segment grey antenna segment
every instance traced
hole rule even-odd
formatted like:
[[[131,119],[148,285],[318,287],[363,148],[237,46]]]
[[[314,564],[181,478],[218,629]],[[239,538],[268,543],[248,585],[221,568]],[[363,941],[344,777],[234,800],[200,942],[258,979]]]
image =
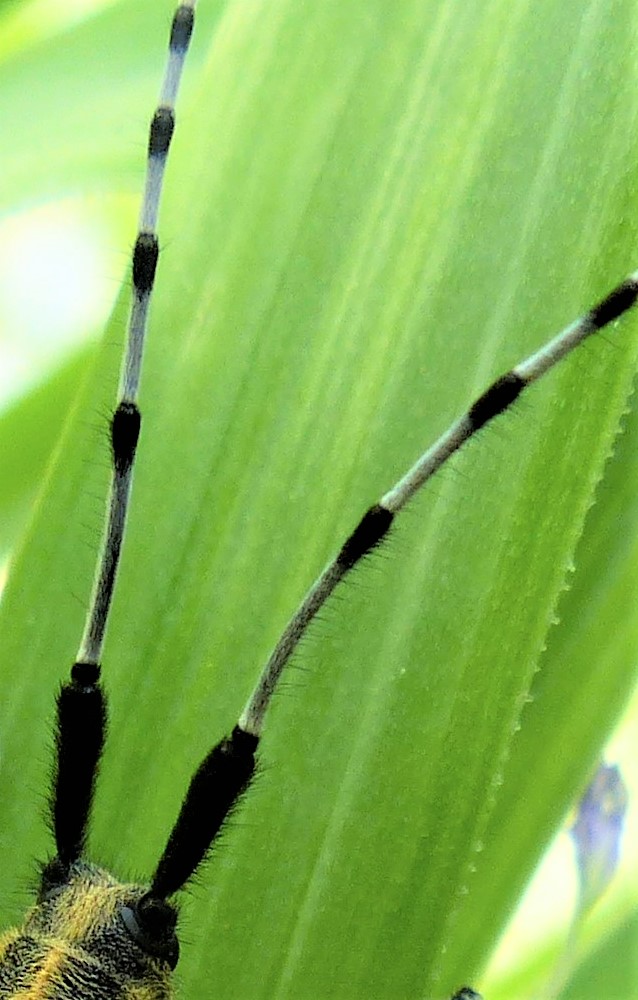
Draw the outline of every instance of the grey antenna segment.
[[[102,652],[125,530],[131,492],[135,454],[141,426],[141,414],[137,404],[145,338],[159,252],[157,225],[165,168],[175,124],[175,102],[194,23],[195,0],[185,0],[177,9],[172,22],[168,57],[159,100],[150,124],[145,185],[139,221],[139,228],[132,255],[132,274],[133,296],[128,325],[119,389],[119,399],[111,421],[111,443],[113,466],[102,545],[98,559],[89,610],[77,656],[78,663],[99,664]]]
[[[349,571],[382,542],[388,533],[395,515],[400,512],[420,488],[444,465],[446,461],[491,420],[508,409],[526,387],[538,380],[590,336],[615,320],[634,305],[638,297],[638,271],[631,274],[594,307],[559,333],[535,353],[493,382],[415,463],[365,514],[351,535],[314,583],[297,610],[293,614],[268,660],[239,720],[239,728],[255,736],[261,734],[266,713],[282,673],[311,622]]]

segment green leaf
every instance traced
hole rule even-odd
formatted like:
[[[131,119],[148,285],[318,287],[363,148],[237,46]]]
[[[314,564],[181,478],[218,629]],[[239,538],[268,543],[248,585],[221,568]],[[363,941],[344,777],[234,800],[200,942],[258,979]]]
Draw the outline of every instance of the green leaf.
[[[95,3],[93,15],[79,20],[76,6],[24,3],[0,13],[0,91],[2,95],[1,125],[10,142],[5,143],[0,180],[0,209],[2,213],[73,192],[88,195],[139,188],[143,135],[158,86],[158,56],[163,48],[171,11],[159,13],[154,0],[138,0],[134,3]],[[190,55],[192,68],[198,68],[220,10],[220,0],[207,0],[200,13],[206,35],[196,42]]]
[[[588,961],[584,961],[571,978],[569,983],[560,995],[561,1000],[598,1000],[601,996],[623,998],[633,1000],[638,996],[638,989],[636,961],[636,938],[638,934],[638,915],[635,911],[621,927],[617,928],[591,955]]]
[[[162,253],[142,390],[143,427],[131,520],[104,662],[113,720],[96,803],[92,853],[124,877],[151,874],[190,776],[209,747],[232,727],[271,646],[306,589],[362,513],[487,384],[593,303],[635,266],[636,110],[630,1],[471,4],[373,0],[237,2],[222,8],[195,99],[182,102],[161,222]],[[270,715],[261,750],[262,773],[184,902],[180,991],[190,997],[444,997],[479,974],[525,877],[580,786],[633,682],[635,621],[624,643],[562,604],[561,644],[571,657],[542,656],[594,494],[626,406],[637,353],[638,325],[633,316],[566,362],[452,463],[408,510],[387,546],[346,586],[305,641]],[[90,586],[108,470],[104,416],[113,405],[124,316],[120,308],[71,414],[60,451],[17,559],[2,609],[2,896],[7,920],[19,920],[23,878],[51,847],[37,811],[46,786],[52,694],[74,657]],[[635,512],[629,503],[620,546],[616,529],[586,572],[603,605],[613,593],[633,622]],[[635,483],[634,451],[622,457],[613,481]]]
[[[49,462],[68,408],[87,363],[87,352],[83,351],[73,357],[40,386],[32,391],[5,412],[0,420],[0,467],[3,471],[0,498],[0,552],[6,553],[24,530],[30,506],[40,486],[43,470]]]

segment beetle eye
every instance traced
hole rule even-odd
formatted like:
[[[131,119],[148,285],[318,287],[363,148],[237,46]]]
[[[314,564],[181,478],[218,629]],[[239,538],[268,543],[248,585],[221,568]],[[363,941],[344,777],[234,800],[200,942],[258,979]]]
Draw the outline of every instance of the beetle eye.
[[[69,879],[69,869],[56,857],[45,864],[42,869],[38,897],[40,901],[46,898],[66,885]]]
[[[125,927],[132,939],[146,954],[162,959],[174,970],[179,958],[179,945],[175,932],[177,917],[174,907],[164,901],[146,895],[138,902],[131,905],[121,905],[120,916]]]

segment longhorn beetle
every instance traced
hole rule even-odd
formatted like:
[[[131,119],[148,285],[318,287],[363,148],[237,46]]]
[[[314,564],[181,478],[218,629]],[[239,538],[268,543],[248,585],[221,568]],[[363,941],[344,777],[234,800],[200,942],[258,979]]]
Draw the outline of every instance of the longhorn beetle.
[[[35,943],[13,933],[5,941],[5,953],[0,975],[0,986],[10,995],[7,979],[17,968],[24,992],[29,983],[37,983],[41,994],[67,974],[72,960],[59,938],[65,928],[75,933],[77,944],[93,948],[88,997],[132,996],[135,981],[147,990],[138,996],[167,996],[169,973],[177,958],[173,902],[174,893],[190,880],[227,814],[250,781],[264,712],[270,699],[273,674],[270,668],[239,716],[239,726],[213,748],[184,801],[182,820],[178,820],[152,877],[144,889],[115,887],[107,905],[104,877],[84,865],[86,831],[95,770],[101,754],[103,699],[97,673],[122,531],[117,530],[106,547],[107,559],[99,568],[106,581],[98,590],[99,598],[92,606],[76,664],[59,697],[57,769],[52,791],[56,854],[44,867],[35,910],[28,918]],[[604,295],[564,334],[499,378],[477,393],[461,420],[450,427],[405,476],[399,473],[395,487],[390,483],[344,543],[316,591],[311,589],[310,606],[320,605],[330,589],[389,534],[390,523],[432,471],[474,433],[515,402],[528,383],[537,379],[579,340],[608,325],[633,305],[637,291],[636,279],[631,276]],[[112,425],[116,493],[127,491],[135,452],[137,417],[136,392],[125,386],[123,402],[118,403]],[[150,296],[156,263],[155,221],[157,182],[151,178],[142,217],[144,233],[136,242],[132,282],[139,302]],[[165,111],[156,116],[151,134],[152,174],[168,147],[169,116]],[[304,630],[309,613],[293,613],[293,624],[269,661],[276,674],[294,647],[288,636]],[[173,37],[174,66],[180,65],[192,7],[183,5]],[[40,928],[50,912],[60,914],[60,905],[75,893],[80,899],[70,907],[52,939]],[[188,329],[174,352],[177,361],[192,345],[193,329]],[[232,407],[216,422],[232,431]],[[237,531],[229,555],[238,559],[241,531]],[[98,928],[100,905],[109,912],[104,931]],[[216,310],[215,290],[199,309]],[[61,984],[53,996],[82,996],[77,986],[65,995]],[[249,888],[239,904],[250,911],[252,896]],[[162,490],[156,490],[158,519],[162,518]],[[130,810],[131,801],[123,784],[123,809]],[[130,368],[132,384],[138,381],[137,363]],[[182,274],[182,296],[187,299],[190,291]],[[115,504],[116,522],[126,507]],[[324,984],[314,984],[308,988],[320,994]],[[436,846],[427,845],[436,864]],[[388,664],[396,685],[402,681]],[[156,626],[160,632],[168,627],[163,620]],[[329,291],[338,298],[339,283]],[[172,467],[166,468],[162,477],[171,477]],[[189,479],[183,489],[198,486]],[[171,607],[164,609],[170,626]],[[280,214],[285,216],[286,204],[279,205]],[[299,428],[311,436],[313,427]],[[232,486],[241,494],[240,480]],[[241,347],[242,330],[235,333]],[[144,697],[139,688],[133,697]]]

